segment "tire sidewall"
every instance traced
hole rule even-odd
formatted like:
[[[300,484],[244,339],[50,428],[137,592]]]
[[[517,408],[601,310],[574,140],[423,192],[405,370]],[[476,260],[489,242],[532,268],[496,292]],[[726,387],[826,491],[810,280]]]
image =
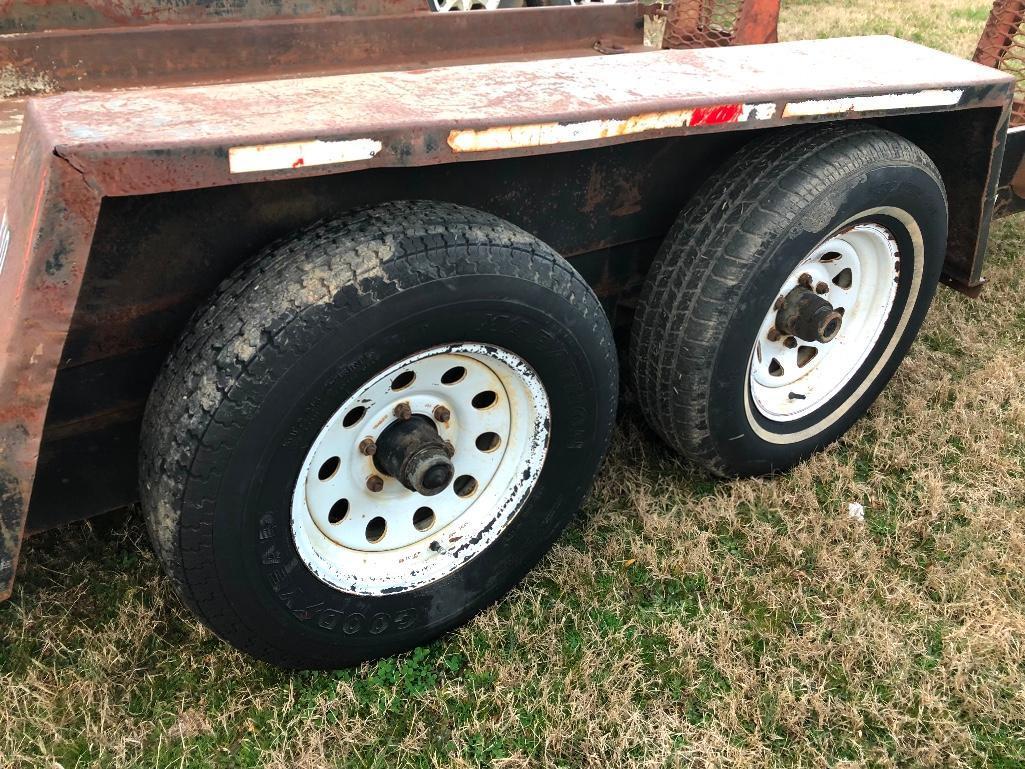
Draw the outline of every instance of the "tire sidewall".
[[[720,454],[737,474],[762,474],[787,468],[844,434],[877,397],[897,369],[928,312],[941,271],[947,236],[946,198],[941,184],[932,174],[918,166],[890,161],[860,170],[852,187],[850,176],[833,185],[795,216],[786,231],[771,246],[750,279],[740,286],[729,317],[724,320],[724,334],[712,367],[707,414],[709,430]],[[756,335],[783,282],[807,254],[839,232],[860,223],[878,223],[887,228],[896,239],[902,262],[894,305],[880,335],[866,359],[836,395],[813,412],[793,422],[776,422],[760,413],[749,391],[749,367]]]
[[[257,402],[234,437],[230,453],[211,454],[214,471],[188,487],[182,516],[211,522],[213,551],[196,557],[215,558],[218,580],[240,618],[273,645],[328,668],[408,649],[457,625],[506,592],[545,553],[580,504],[606,448],[612,423],[606,404],[615,404],[615,372],[596,371],[594,362],[606,359],[610,341],[594,333],[594,325],[566,300],[543,286],[519,278],[492,275],[452,277],[409,288],[355,313],[332,303],[308,310],[301,323],[292,323],[248,368],[246,401]],[[291,536],[292,497],[306,454],[323,425],[351,393],[388,366],[423,349],[463,341],[496,345],[517,354],[533,367],[546,389],[552,412],[549,449],[536,485],[502,534],[488,548],[444,578],[418,589],[381,596],[363,596],[341,592],[318,579],[300,559]],[[187,524],[183,529],[183,552],[189,553]]]

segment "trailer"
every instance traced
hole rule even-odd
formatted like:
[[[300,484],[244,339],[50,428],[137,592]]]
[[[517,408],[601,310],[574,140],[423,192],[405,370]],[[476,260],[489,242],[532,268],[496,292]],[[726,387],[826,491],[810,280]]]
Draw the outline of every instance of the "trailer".
[[[547,551],[581,503],[598,471],[612,433],[622,379],[665,444],[716,476],[782,472],[841,437],[884,389],[915,337],[939,283],[977,297],[991,219],[1022,209],[1023,104],[1012,76],[1022,4],[997,1],[974,63],[887,36],[776,43],[776,0],[679,0],[668,8],[622,3],[527,7],[419,0],[324,0],[318,3],[0,0],[0,210],[0,596],[9,597],[24,536],[139,502],[158,558],[183,602],[217,635],[251,655],[288,668],[335,668],[409,649],[461,624],[511,589]]]

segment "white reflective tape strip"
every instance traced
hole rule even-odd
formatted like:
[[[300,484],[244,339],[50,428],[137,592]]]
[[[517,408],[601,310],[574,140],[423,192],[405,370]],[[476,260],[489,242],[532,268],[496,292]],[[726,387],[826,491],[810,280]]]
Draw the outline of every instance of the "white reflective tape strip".
[[[952,106],[957,105],[964,94],[964,90],[927,90],[919,92],[870,96],[847,97],[843,98],[794,102],[787,104],[783,113],[783,118],[837,115],[852,112],[885,111],[929,107]]]
[[[5,210],[0,223],[0,274],[2,274],[10,243],[11,235],[7,220],[7,214]]]
[[[771,119],[776,113],[775,103],[749,105],[739,104],[714,105],[706,107],[639,114],[625,119],[603,119],[574,123],[543,123],[476,129],[454,129],[449,133],[448,144],[456,153],[491,151],[589,141],[653,131]]]
[[[329,141],[314,140],[272,144],[234,147],[229,149],[229,167],[231,173],[282,170],[312,166],[347,163],[371,159],[382,150],[382,143],[376,139],[362,138],[349,140]]]
[[[604,119],[575,123],[545,123],[477,129],[451,130],[448,140],[449,146],[456,152],[475,152],[519,148],[588,141],[655,130],[677,128],[689,125],[693,110],[678,110],[665,112],[643,114],[624,119]]]
[[[744,105],[740,122],[754,121],[759,120],[769,120],[776,116],[776,103],[764,103],[762,104],[748,104]]]

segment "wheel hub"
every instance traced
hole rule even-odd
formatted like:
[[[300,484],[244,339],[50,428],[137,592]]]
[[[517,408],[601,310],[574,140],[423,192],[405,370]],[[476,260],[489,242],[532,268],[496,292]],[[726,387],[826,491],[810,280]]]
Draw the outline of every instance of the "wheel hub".
[[[777,293],[760,326],[750,358],[748,386],[752,401],[762,415],[775,421],[794,421],[813,412],[839,393],[860,368],[880,338],[895,301],[900,270],[900,255],[895,237],[883,226],[874,222],[851,226],[825,241],[796,265]]]
[[[781,306],[776,315],[775,328],[782,334],[795,336],[804,341],[823,343],[831,342],[840,332],[843,320],[843,314],[835,310],[830,302],[804,286],[797,286],[786,295]]]
[[[434,496],[444,491],[453,480],[455,469],[451,460],[454,450],[451,444],[442,439],[433,420],[421,414],[410,414],[406,419],[398,418],[385,428],[376,444],[375,465],[384,473],[398,480],[405,488],[425,496]]]

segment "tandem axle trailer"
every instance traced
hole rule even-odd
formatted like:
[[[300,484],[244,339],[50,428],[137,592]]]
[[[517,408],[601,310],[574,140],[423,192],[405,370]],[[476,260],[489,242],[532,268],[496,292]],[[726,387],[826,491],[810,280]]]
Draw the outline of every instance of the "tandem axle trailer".
[[[587,491],[607,447],[619,391],[619,357],[644,416],[669,445],[719,476],[782,471],[841,436],[880,393],[913,340],[939,282],[977,296],[991,219],[1020,209],[1022,136],[1012,127],[1015,81],[999,70],[885,36],[774,44],[777,3],[688,3],[669,8],[665,39],[688,49],[645,46],[666,15],[635,4],[521,8],[438,14],[411,2],[322,3],[311,17],[252,1],[230,18],[213,18],[197,4],[14,3],[0,3],[1,65],[19,90],[54,89],[58,95],[0,100],[0,346],[0,595],[9,596],[24,535],[141,501],[155,549],[183,600],[220,636],[252,654],[287,667],[334,667],[409,648],[459,624],[509,589],[548,549]],[[1014,38],[999,2],[984,43]]]

